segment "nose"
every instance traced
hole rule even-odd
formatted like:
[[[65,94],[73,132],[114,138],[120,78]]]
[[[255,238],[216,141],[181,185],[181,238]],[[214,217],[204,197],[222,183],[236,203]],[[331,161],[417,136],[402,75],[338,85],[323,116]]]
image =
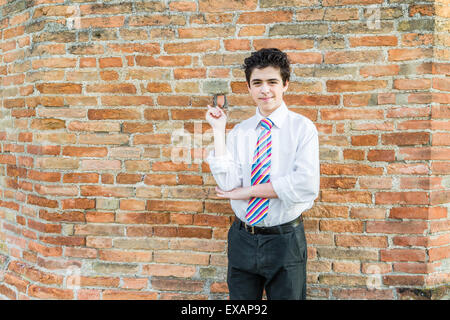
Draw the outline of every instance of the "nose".
[[[260,88],[261,92],[264,93],[268,93],[269,91],[269,85],[266,83],[262,83],[261,87]]]

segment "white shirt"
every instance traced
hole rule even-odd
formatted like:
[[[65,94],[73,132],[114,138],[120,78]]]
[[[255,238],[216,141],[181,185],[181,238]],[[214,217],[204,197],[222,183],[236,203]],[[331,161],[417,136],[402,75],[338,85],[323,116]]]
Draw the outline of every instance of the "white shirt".
[[[317,130],[313,122],[307,118],[289,110],[283,102],[268,118],[273,121],[272,134],[272,149],[270,179],[274,190],[279,198],[270,198],[268,214],[264,220],[260,222],[257,226],[273,226],[282,224],[293,220],[306,210],[312,207],[319,193],[320,181],[319,147]],[[250,118],[238,124],[227,134],[226,143],[227,153],[220,157],[215,157],[213,149],[206,160],[215,179],[220,189],[227,191],[240,187],[246,187],[251,186],[251,169],[254,151],[259,133],[263,128],[258,123],[264,118],[256,107],[256,114]],[[245,216],[249,200],[230,200],[232,209],[240,220],[246,222]]]

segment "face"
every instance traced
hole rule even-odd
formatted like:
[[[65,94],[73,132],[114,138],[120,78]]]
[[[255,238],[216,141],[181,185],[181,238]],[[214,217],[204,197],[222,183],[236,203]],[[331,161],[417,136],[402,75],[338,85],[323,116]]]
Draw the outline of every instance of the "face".
[[[262,69],[255,68],[252,72],[250,79],[250,85],[248,85],[248,91],[259,108],[261,114],[266,117],[274,111],[281,105],[283,98],[283,94],[287,91],[289,83],[287,80],[285,86],[283,84],[279,68],[275,68],[270,66]]]

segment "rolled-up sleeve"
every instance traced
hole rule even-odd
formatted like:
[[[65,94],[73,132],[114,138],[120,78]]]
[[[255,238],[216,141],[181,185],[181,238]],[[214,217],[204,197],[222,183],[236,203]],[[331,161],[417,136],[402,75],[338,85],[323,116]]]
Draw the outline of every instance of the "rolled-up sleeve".
[[[320,175],[319,152],[319,145],[317,129],[313,126],[308,135],[303,141],[304,141],[296,150],[295,160],[293,172],[283,176],[276,178],[272,180],[272,185],[275,192],[286,208],[288,208],[298,203],[311,202],[315,200],[318,196],[320,187]]]
[[[206,159],[206,161],[209,165],[211,171],[219,188],[225,191],[229,191],[242,186],[243,177],[242,174],[242,165],[237,161],[236,152],[236,126],[226,135],[226,147],[227,151],[225,155],[217,157],[216,158],[214,150],[211,151]]]

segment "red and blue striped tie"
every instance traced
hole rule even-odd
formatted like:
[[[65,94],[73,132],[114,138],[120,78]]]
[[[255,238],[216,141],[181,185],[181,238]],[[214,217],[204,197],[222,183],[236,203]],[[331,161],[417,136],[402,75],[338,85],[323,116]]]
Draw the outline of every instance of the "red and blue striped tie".
[[[253,160],[251,176],[251,183],[254,185],[270,182],[271,154],[272,147],[271,130],[273,123],[268,117],[259,121],[263,129],[258,138],[254,155]],[[267,216],[269,205],[269,198],[264,198],[252,197],[249,201],[247,209],[246,218],[250,225],[254,225],[263,220]]]

